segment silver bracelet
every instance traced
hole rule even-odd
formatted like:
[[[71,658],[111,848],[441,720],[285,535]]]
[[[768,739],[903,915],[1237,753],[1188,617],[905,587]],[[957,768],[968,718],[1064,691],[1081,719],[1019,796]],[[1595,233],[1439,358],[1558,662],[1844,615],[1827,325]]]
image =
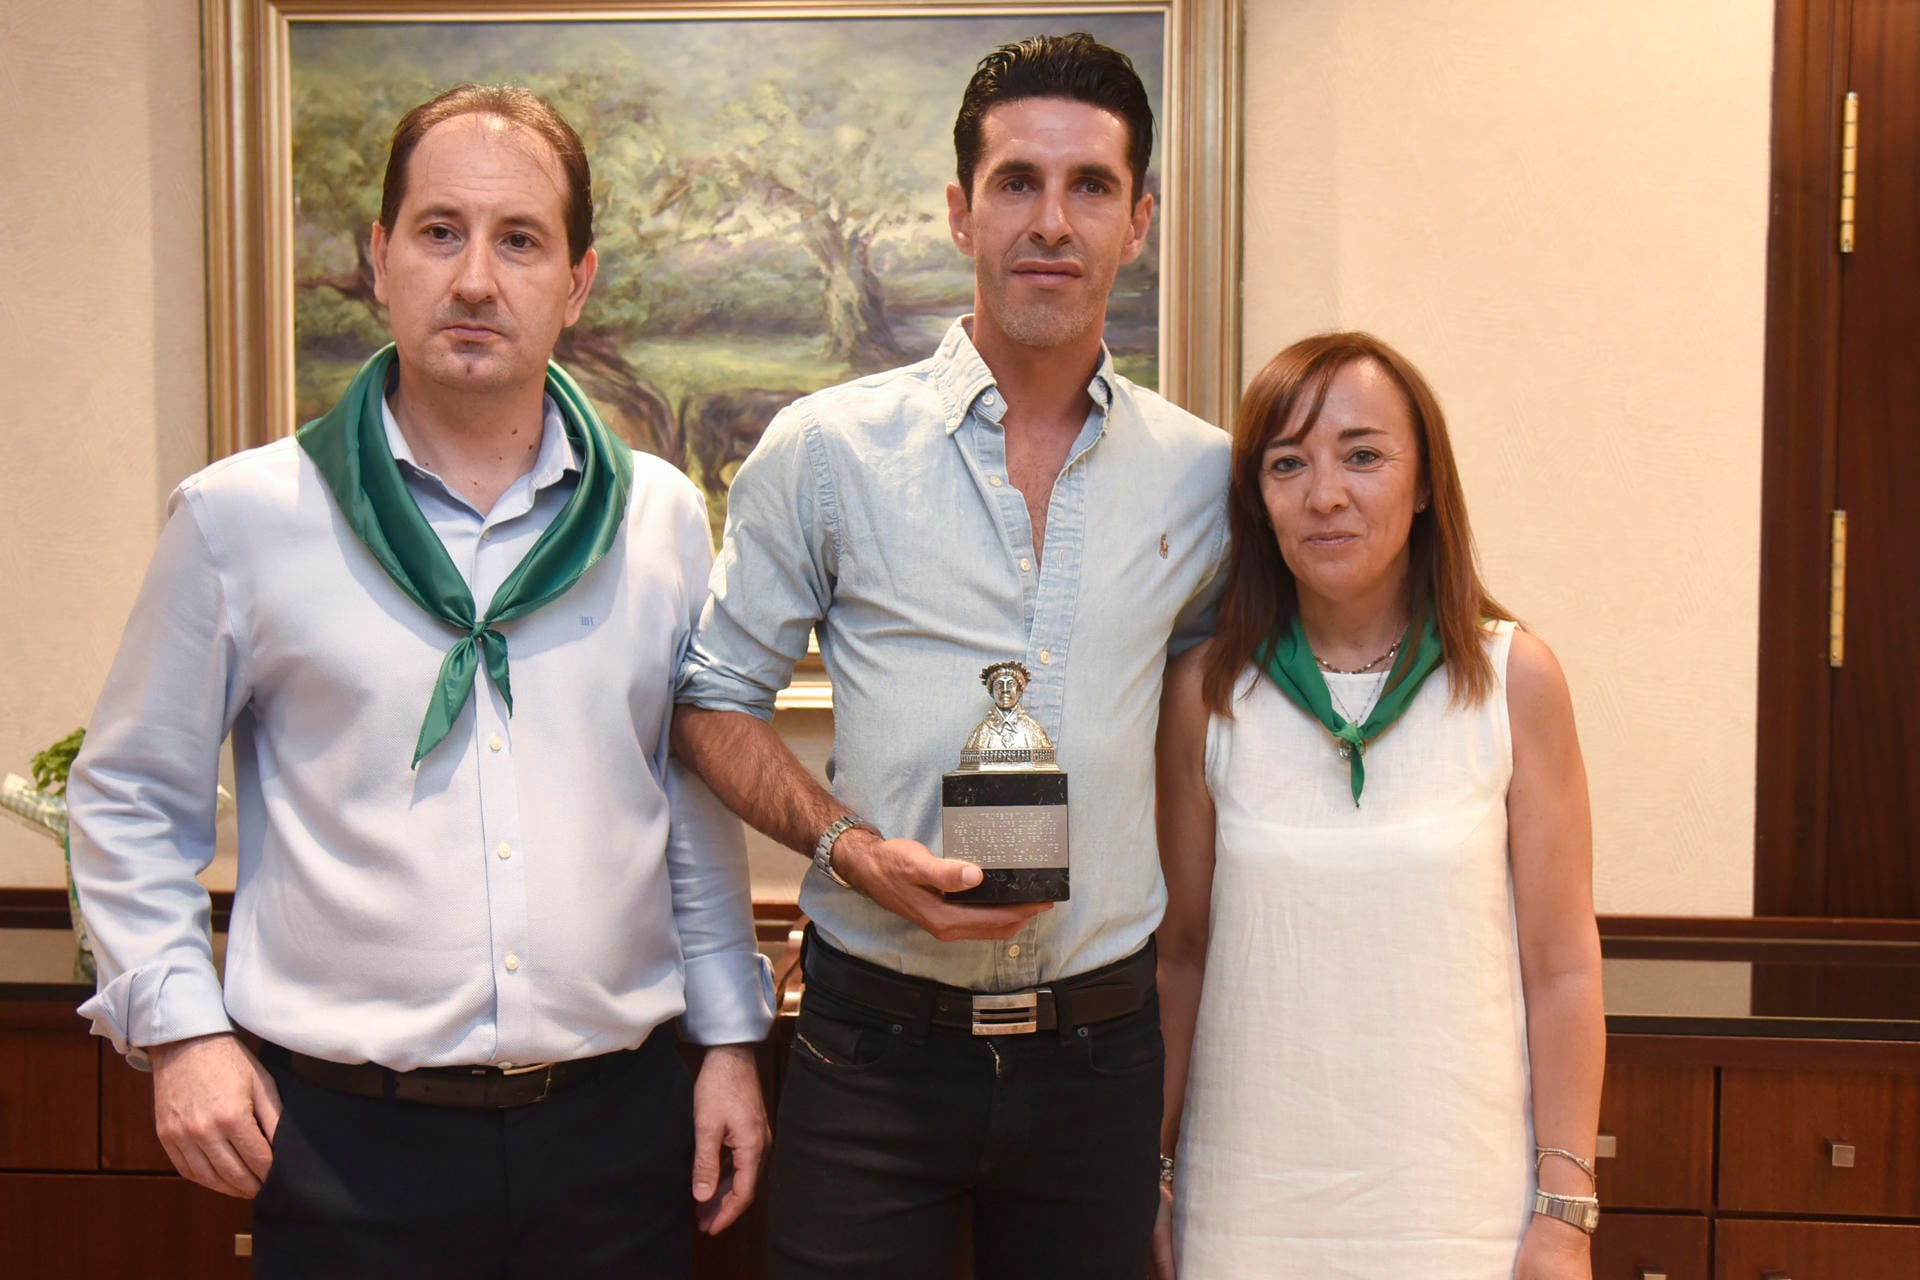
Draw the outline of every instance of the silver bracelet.
[[[1547,1156],[1561,1156],[1575,1164],[1588,1176],[1591,1185],[1597,1186],[1597,1173],[1590,1162],[1571,1151],[1556,1147],[1536,1146],[1536,1175]]]
[[[1159,1157],[1159,1181],[1163,1184],[1171,1184],[1174,1178],[1175,1162],[1173,1157],[1162,1153]]]

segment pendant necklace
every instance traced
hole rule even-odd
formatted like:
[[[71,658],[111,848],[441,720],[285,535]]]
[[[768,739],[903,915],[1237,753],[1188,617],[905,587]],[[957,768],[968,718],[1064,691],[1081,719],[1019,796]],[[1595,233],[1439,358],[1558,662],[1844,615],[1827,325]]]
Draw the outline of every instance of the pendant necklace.
[[[1352,715],[1330,681],[1327,685],[1328,692],[1335,708],[1350,724],[1357,727],[1364,724],[1366,718],[1374,708],[1384,690],[1389,672],[1382,672],[1374,686],[1372,694],[1359,716]],[[1353,749],[1344,741],[1336,738],[1336,749],[1340,760],[1349,760]],[[1392,657],[1392,652],[1366,665],[1372,668],[1387,657]],[[1365,668],[1352,672],[1336,672],[1336,674],[1365,674]],[[1362,742],[1359,749],[1364,753],[1366,743]],[[1396,652],[1399,647],[1397,642],[1394,648]]]

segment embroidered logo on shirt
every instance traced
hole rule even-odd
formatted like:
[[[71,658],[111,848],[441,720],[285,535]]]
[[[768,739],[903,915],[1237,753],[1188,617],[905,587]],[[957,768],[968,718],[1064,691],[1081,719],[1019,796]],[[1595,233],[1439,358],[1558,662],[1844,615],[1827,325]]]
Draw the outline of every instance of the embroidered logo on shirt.
[[[591,615],[583,614],[579,616],[579,624],[583,627],[592,627],[595,623],[595,618]]]
[[[1168,558],[1169,550],[1168,536],[1166,532],[1163,532],[1160,538],[1159,545],[1159,555],[1163,560]]]

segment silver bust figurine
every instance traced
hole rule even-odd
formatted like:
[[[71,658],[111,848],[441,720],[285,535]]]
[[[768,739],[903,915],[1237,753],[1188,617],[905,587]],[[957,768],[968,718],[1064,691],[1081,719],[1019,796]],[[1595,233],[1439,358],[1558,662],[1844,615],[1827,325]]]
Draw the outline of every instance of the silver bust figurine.
[[[962,749],[958,768],[960,772],[1058,770],[1055,749],[1045,730],[1019,704],[1031,674],[1020,662],[993,663],[980,673],[994,707],[972,731]]]

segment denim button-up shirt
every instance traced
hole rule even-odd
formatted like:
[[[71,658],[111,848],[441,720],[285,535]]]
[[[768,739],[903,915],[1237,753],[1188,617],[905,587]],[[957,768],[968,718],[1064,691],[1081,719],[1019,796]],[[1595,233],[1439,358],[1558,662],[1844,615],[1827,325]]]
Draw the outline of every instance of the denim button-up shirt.
[[[1042,560],[1036,553],[1024,497],[1008,477],[1003,398],[960,321],[928,360],[808,396],[778,414],[733,483],[725,538],[696,638],[683,665],[679,702],[767,717],[815,628],[834,692],[835,738],[829,773],[835,796],[886,832],[941,848],[941,776],[955,768],[966,736],[991,708],[979,674],[989,663],[1018,659],[1032,672],[1022,703],[1053,739],[1070,781],[1071,896],[1005,942],[942,942],[863,897],[809,871],[799,902],[831,944],[889,968],[976,990],[1015,990],[1095,968],[1137,950],[1156,927],[1166,902],[1154,835],[1154,738],[1166,660],[1208,634],[1226,563],[1228,436],[1117,374],[1106,352],[1087,389],[1094,404],[1051,491]]]
[[[771,979],[754,941],[739,823],[665,750],[675,672],[704,596],[711,551],[704,500],[684,476],[656,458],[638,454],[627,515],[610,551],[557,601],[509,624],[513,714],[483,669],[449,736],[414,769],[411,749],[453,631],[405,598],[347,526],[311,462],[290,438],[216,463],[181,485],[70,782],[73,867],[99,966],[100,990],[80,1011],[138,1063],[146,1047],[239,1025],[303,1053],[397,1068],[578,1058],[639,1044],[655,1026],[683,1015],[689,1037],[709,1044],[759,1040],[771,1021]],[[488,601],[572,495],[579,469],[551,399],[536,460],[484,515],[413,460],[389,411],[386,435],[415,501],[480,603]],[[222,988],[209,952],[207,895],[194,876],[211,858],[220,741],[232,732],[239,826],[237,885]]]

